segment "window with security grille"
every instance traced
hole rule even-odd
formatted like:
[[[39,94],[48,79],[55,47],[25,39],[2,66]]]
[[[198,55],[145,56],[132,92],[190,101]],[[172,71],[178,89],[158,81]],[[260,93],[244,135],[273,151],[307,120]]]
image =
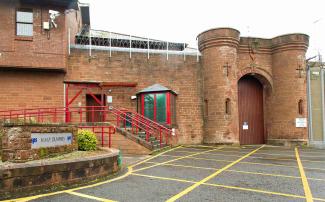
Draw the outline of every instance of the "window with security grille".
[[[30,9],[20,9],[16,11],[16,35],[19,36],[33,36],[33,11]]]

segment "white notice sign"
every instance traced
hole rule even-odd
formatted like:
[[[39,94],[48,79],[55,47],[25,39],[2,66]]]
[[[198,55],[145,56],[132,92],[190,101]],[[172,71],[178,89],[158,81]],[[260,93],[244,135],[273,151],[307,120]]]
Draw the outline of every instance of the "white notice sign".
[[[296,118],[296,127],[307,127],[307,119],[305,118]]]
[[[243,130],[248,130],[248,122],[244,122],[243,125]]]
[[[54,147],[59,146],[68,145],[72,144],[72,134],[70,133],[32,133],[31,136],[32,145],[32,149],[48,147]]]
[[[113,100],[112,96],[107,96],[107,103],[112,103],[113,101]]]

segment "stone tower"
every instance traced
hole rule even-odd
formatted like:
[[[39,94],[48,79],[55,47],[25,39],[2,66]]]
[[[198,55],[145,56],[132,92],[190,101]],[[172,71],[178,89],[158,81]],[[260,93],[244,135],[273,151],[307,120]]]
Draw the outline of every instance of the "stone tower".
[[[290,34],[276,37],[272,39],[267,39],[247,37],[240,37],[239,31],[231,28],[216,28],[204,32],[198,35],[199,49],[202,55],[202,71],[204,106],[204,143],[243,143],[243,139],[247,138],[253,144],[257,144],[248,137],[254,132],[261,139],[260,143],[278,143],[285,144],[289,142],[306,142],[308,138],[307,133],[307,127],[296,127],[296,118],[307,118],[306,78],[305,69],[305,54],[307,50],[309,37],[304,34]],[[258,105],[260,109],[259,113],[255,113],[254,89],[260,90]],[[242,79],[246,80],[248,90],[246,94],[239,87]],[[260,87],[250,90],[249,89],[254,82]]]

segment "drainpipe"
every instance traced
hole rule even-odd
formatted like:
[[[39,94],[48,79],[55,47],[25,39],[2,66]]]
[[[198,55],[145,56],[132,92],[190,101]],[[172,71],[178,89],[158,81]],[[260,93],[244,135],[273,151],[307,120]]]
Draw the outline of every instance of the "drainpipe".
[[[324,68],[323,70],[322,65],[320,70],[321,76],[321,93],[322,109],[322,124],[323,128],[322,126],[323,130],[323,142],[325,145],[325,102],[324,98],[325,100],[324,96],[325,98],[324,93]]]
[[[310,67],[308,63],[311,60],[317,57],[318,56],[316,56],[306,59],[306,68],[307,86],[307,99],[308,121],[308,135],[309,143],[313,141],[312,121],[312,117],[311,98],[311,94],[310,77]]]

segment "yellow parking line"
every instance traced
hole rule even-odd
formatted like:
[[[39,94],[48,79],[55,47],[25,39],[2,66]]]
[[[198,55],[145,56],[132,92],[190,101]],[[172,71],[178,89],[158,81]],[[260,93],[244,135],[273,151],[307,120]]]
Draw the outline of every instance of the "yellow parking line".
[[[209,183],[203,183],[203,185],[211,186],[215,187],[219,187],[228,189],[232,189],[246,191],[261,193],[266,194],[274,195],[283,196],[287,197],[300,198],[304,199],[306,197],[304,196],[291,194],[275,192],[261,190],[257,189],[247,188],[232,186],[223,185],[219,184]],[[144,174],[132,173],[132,175],[140,176],[155,179],[165,180],[170,181],[174,181],[193,184],[198,183],[195,181],[187,180],[176,178],[172,178],[156,176],[148,175]],[[325,201],[325,199],[318,198],[314,198],[315,200],[324,201]]]
[[[43,194],[38,195],[34,196],[25,197],[14,199],[9,200],[1,201],[0,202],[9,202],[13,201],[22,202],[26,202],[32,200],[33,200],[44,197],[55,195],[63,193],[70,191],[75,191],[83,189],[90,188],[105,184],[113,182],[124,178],[130,175],[133,171],[133,167],[142,163],[146,162],[164,154],[168,152],[176,149],[181,148],[181,146],[171,149],[164,152],[159,153],[159,154],[144,160],[138,163],[132,165],[128,167],[128,172],[123,175],[116,178],[93,184],[76,188],[70,189],[54,192]]]
[[[70,191],[69,191],[64,192],[72,195],[74,195],[84,198],[86,198],[99,201],[106,202],[117,202],[112,200],[102,198],[89,195],[76,192]]]
[[[155,165],[153,165],[142,168],[134,170],[134,172],[136,172],[144,170],[155,167],[160,165],[164,165],[164,164],[172,162],[186,158],[201,154],[207,153],[207,152],[216,150],[221,149],[224,147],[222,147],[214,149],[201,152],[198,152],[190,155],[184,156],[180,156],[182,157],[176,156],[173,157],[177,157],[179,158],[176,158],[172,160],[167,161],[159,163],[158,163]],[[171,156],[173,155],[161,155],[164,156]]]
[[[288,175],[274,174],[270,173],[256,172],[247,171],[235,170],[229,169],[224,172],[233,172],[249,174],[258,175],[272,176],[276,177],[280,177],[296,179],[301,179],[301,177],[294,176]],[[191,166],[179,164],[171,164],[167,163],[169,164],[165,164],[163,165],[170,166],[178,167],[191,168],[197,169],[212,170],[219,170],[215,168],[205,167],[195,166]],[[325,181],[325,179],[317,178],[306,178],[309,180],[321,181]],[[158,164],[155,162],[149,162],[151,161],[145,163],[154,164]]]
[[[198,182],[187,188],[181,192],[168,199],[167,202],[171,202],[175,201],[193,190],[202,184],[215,177],[221,173],[239,162],[244,159],[258,151],[260,149],[264,147],[264,145],[254,150],[247,154],[236,160],[212,174]]]
[[[267,166],[284,167],[297,168],[297,166],[282,165],[278,164],[264,163],[259,163],[243,161],[241,162],[240,163],[240,164],[244,164],[261,165]],[[230,162],[232,161],[222,160],[206,158],[190,157],[185,157],[187,158],[201,160],[213,161],[220,162]],[[325,171],[325,169],[320,168],[304,167],[305,170],[316,170]],[[178,156],[170,155],[162,155],[165,156],[169,156],[176,157]]]
[[[138,176],[151,178],[156,179],[167,180],[171,181],[175,181],[187,183],[191,183],[193,184],[197,182],[193,181],[187,180],[182,179],[174,178],[163,177],[157,176],[148,175],[136,173],[132,173],[132,175]]]
[[[178,146],[178,147],[173,148],[169,150],[162,152],[156,155],[142,161],[132,165],[129,167],[133,167],[132,168],[136,166],[151,160],[159,156],[162,156],[164,154],[177,149],[182,148],[182,146]]]
[[[308,181],[305,174],[303,166],[300,159],[298,148],[296,146],[295,151],[295,152],[297,160],[298,165],[302,180],[304,190],[306,198],[306,201],[308,202],[312,202],[313,200],[312,194],[309,186]]]
[[[267,176],[282,177],[289,178],[300,179],[301,177],[285,175],[277,174],[265,173],[255,172],[245,171],[237,170],[227,169],[229,170],[225,170],[225,172],[232,172],[241,173],[257,175],[263,175]],[[191,168],[197,169],[210,170],[220,170],[216,168],[204,167],[196,166],[192,166],[177,164],[165,164],[163,165],[170,166],[178,167]],[[146,163],[156,164],[158,163],[152,162],[148,162]],[[325,182],[325,179],[324,180]]]
[[[266,194],[282,196],[288,197],[299,198],[306,198],[303,196],[291,194],[288,194],[284,193],[274,192],[262,190],[247,188],[232,186],[223,185],[219,184],[205,183],[203,184],[207,185],[212,186],[225,188],[238,190],[254,192]]]

